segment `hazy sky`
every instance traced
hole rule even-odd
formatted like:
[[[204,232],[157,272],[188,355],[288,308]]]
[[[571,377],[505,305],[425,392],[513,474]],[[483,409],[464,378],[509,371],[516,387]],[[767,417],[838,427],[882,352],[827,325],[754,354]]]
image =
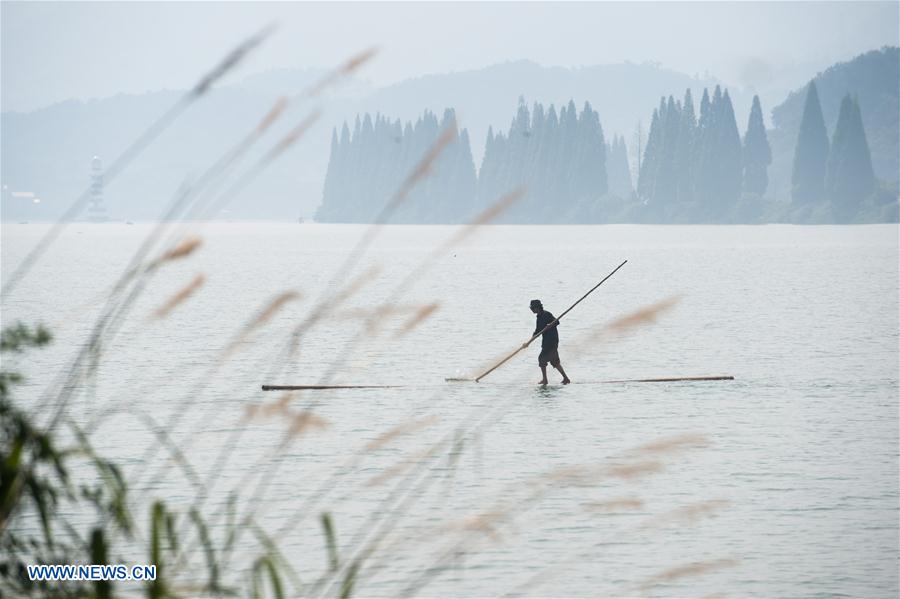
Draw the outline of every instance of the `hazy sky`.
[[[482,3],[291,3],[182,2],[58,3],[2,1],[2,109],[29,110],[69,98],[85,98],[189,86],[239,40],[271,21],[281,26],[275,35],[235,77],[276,68],[329,67],[367,46],[378,45],[382,51],[362,75],[378,86],[429,73],[470,69],[524,57],[545,65],[571,66],[652,61],[691,74],[707,72],[732,84],[765,86],[793,69],[815,70],[870,49],[898,43],[898,2],[782,2]]]

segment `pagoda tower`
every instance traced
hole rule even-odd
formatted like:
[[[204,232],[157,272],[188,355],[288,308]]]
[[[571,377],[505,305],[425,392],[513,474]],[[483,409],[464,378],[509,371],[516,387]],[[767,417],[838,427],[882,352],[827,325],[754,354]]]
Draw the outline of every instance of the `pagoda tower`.
[[[91,162],[90,189],[90,198],[87,213],[88,220],[92,222],[105,222],[109,220],[103,198],[103,168],[102,161],[98,156],[94,156]]]

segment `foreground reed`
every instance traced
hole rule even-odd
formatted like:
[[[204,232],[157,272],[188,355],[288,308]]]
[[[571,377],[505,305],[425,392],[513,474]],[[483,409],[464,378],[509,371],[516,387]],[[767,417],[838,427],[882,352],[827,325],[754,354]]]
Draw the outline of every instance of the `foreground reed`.
[[[346,455],[316,484],[310,483],[274,531],[266,528],[261,517],[287,450],[333,425],[317,401],[298,393],[286,393],[269,404],[247,396],[243,417],[221,441],[211,468],[202,470],[193,461],[192,445],[201,428],[221,417],[214,408],[201,409],[197,400],[257,332],[291,303],[314,297],[305,317],[282,345],[275,345],[258,371],[290,372],[302,339],[328,322],[345,317],[341,307],[380,275],[376,268],[356,273],[377,235],[415,187],[428,178],[442,151],[456,136],[455,124],[436,139],[322,289],[272,291],[272,298],[246,319],[201,370],[164,423],[133,407],[130,398],[95,397],[108,411],[85,428],[73,419],[72,404],[96,380],[107,351],[157,274],[176,262],[188,263],[203,247],[203,239],[185,217],[216,213],[317,122],[320,112],[316,109],[239,176],[237,184],[220,192],[227,175],[240,167],[246,148],[260,141],[271,124],[283,114],[286,101],[279,99],[251,133],[243,137],[197,180],[181,189],[108,294],[85,344],[48,385],[38,401],[26,409],[15,401],[12,392],[22,377],[8,370],[0,371],[0,589],[11,596],[108,597],[137,592],[152,597],[244,595],[257,597],[366,595],[379,574],[412,554],[424,558],[390,593],[400,596],[420,595],[464,558],[492,543],[502,543],[535,505],[558,493],[575,488],[614,487],[613,498],[572,507],[573,514],[607,514],[641,510],[649,503],[632,486],[666,471],[670,462],[709,443],[705,436],[693,434],[647,442],[603,464],[575,464],[545,472],[461,516],[449,514],[441,524],[415,521],[413,508],[443,485],[452,490],[452,475],[490,429],[500,424],[518,398],[513,396],[488,408],[473,408],[452,424],[416,411],[371,439],[355,439]],[[383,305],[352,317],[359,327],[321,378],[324,383],[338,374],[366,339],[377,339],[388,351],[438,312],[442,298],[400,309],[404,296],[449,252],[458,247],[520,200],[528,191],[516,188],[451,236],[396,282]],[[80,582],[31,582],[24,566],[38,563],[149,563],[157,566],[157,579],[146,583]],[[127,480],[115,456],[98,456],[91,443],[104,418],[126,410],[150,433],[140,472]],[[675,304],[665,300],[618,319],[578,343],[580,351],[607,334],[628,332],[652,323]],[[324,539],[323,567],[309,578],[281,548],[285,538]],[[636,592],[734,565],[730,556],[719,560],[676,566],[634,583]],[[18,325],[4,329],[0,349],[9,354],[38,351],[52,341],[46,328]],[[713,515],[727,504],[719,500],[709,500],[645,519],[637,528],[692,522]],[[196,100],[269,34],[265,31],[245,42],[200,80],[183,102]],[[164,321],[204,292],[206,276],[197,273],[147,317],[154,321]],[[344,531],[335,515],[347,493],[371,493],[377,504],[356,529]],[[299,97],[312,100],[372,59],[375,51],[365,51],[343,64]],[[251,463],[240,456],[240,438],[255,426],[278,425],[266,450]],[[6,282],[3,294],[7,297],[60,233],[55,227]],[[174,472],[188,481],[190,498],[175,501],[158,496],[154,489]],[[139,139],[116,168],[124,168],[173,116],[166,116]],[[369,473],[373,457],[391,449],[403,454],[394,464]],[[222,490],[222,473],[229,467],[242,469],[236,483]],[[396,335],[385,335],[384,321],[395,325]],[[510,580],[510,594],[518,595],[523,586]],[[423,403],[443,399],[439,390]],[[74,217],[67,212],[60,229]]]

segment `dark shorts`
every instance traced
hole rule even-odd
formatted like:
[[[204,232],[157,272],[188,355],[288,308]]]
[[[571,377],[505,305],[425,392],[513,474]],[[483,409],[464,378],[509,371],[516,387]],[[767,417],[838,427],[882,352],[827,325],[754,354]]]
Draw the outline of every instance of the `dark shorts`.
[[[560,361],[558,352],[558,348],[554,347],[555,348],[542,348],[538,358],[539,366],[543,367],[547,366],[548,363],[557,368],[560,366]]]

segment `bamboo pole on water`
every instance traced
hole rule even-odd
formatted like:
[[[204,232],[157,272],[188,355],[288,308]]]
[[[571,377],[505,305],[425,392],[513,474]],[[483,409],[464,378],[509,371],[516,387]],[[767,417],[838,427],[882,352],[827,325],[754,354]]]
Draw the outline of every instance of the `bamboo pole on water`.
[[[561,318],[569,312],[627,263],[627,260],[624,261],[573,304],[540,331],[534,335],[525,343],[492,367],[474,379],[476,383],[504,364],[528,346],[532,342],[550,328],[557,325]]]
[[[264,384],[261,388],[265,391],[331,390],[380,389],[402,389],[435,387],[435,385],[399,385],[377,385],[357,384],[317,385],[313,384],[305,385],[274,385]],[[584,381],[576,381],[571,384],[591,385],[604,384],[647,383],[692,382],[723,381],[735,380],[733,375],[713,375],[711,376],[675,376],[651,378]],[[473,379],[461,379],[447,378],[444,382],[471,382]]]

